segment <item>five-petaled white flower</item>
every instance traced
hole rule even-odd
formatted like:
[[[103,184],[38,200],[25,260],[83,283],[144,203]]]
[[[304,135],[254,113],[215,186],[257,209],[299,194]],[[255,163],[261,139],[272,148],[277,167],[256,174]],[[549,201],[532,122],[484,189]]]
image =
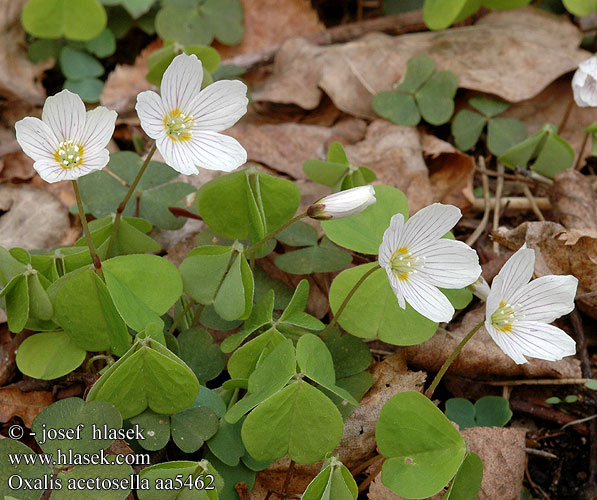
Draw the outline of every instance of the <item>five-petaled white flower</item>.
[[[574,98],[577,105],[581,107],[597,107],[597,56],[594,56],[580,63],[578,68],[573,77],[572,84]]]
[[[452,229],[461,217],[461,211],[455,206],[436,203],[420,210],[405,223],[403,214],[393,215],[389,228],[385,232],[379,250],[379,264],[386,269],[391,286],[397,297],[400,307],[404,309],[406,301],[419,313],[436,322],[450,321],[454,313],[454,309],[448,299],[438,288],[457,289],[469,285],[477,280],[481,272],[476,252],[465,243],[441,237]]]
[[[194,55],[181,54],[176,56],[165,72],[161,84],[161,96],[152,91],[141,92],[137,97],[136,109],[143,129],[147,135],[156,141],[157,148],[168,165],[183,174],[199,174],[198,167],[215,170],[230,171],[235,169],[246,162],[247,154],[243,147],[232,137],[218,133],[230,127],[246,113],[248,101],[246,96],[247,88],[244,83],[234,80],[226,80],[218,81],[201,90],[203,75],[202,62]]]
[[[67,90],[63,90],[57,94],[47,98],[42,111],[42,119],[26,117],[15,124],[17,141],[25,153],[34,160],[34,168],[45,181],[51,183],[63,180],[73,180],[91,172],[105,167],[109,160],[109,153],[106,147],[114,131],[117,113],[101,106],[86,112],[84,103],[79,96]]]
[[[348,217],[360,213],[372,204],[376,202],[374,186],[367,185],[353,188],[329,195],[319,200],[309,207],[307,212],[309,217],[320,220],[327,220]]]
[[[530,281],[534,270],[535,258],[534,250],[523,245],[504,265],[493,281],[487,300],[485,326],[487,331],[500,348],[518,364],[527,362],[526,356],[552,361],[575,354],[575,341],[559,328],[549,324],[559,317],[574,310],[574,300],[578,282],[574,276],[550,275]]]

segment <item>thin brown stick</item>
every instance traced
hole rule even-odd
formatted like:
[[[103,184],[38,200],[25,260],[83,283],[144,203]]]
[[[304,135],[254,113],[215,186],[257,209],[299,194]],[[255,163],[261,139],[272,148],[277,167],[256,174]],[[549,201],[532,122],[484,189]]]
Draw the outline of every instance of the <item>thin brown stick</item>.
[[[534,482],[531,477],[529,472],[528,465],[528,459],[525,465],[525,475],[530,485],[534,491],[538,492],[543,496],[544,500],[550,500],[550,498],[541,487]]]
[[[592,134],[590,132],[586,132],[584,136],[583,140],[579,153],[578,157],[575,163],[574,169],[579,171],[581,167],[581,163],[586,145],[589,138]]]
[[[507,206],[509,210],[519,211],[532,210],[532,206],[529,200],[525,197],[502,197],[499,204],[500,211],[504,209]],[[551,203],[547,197],[534,197],[535,201],[538,207],[542,210],[551,210]],[[476,199],[471,207],[471,211],[476,212],[480,212],[484,211],[484,200],[480,199]],[[491,208],[495,210],[497,200],[495,198],[491,198],[489,203]]]
[[[496,386],[510,386],[533,385],[575,385],[582,384],[593,379],[587,378],[564,378],[560,379],[535,379],[515,380],[493,381],[481,381],[477,382],[485,385]]]
[[[351,476],[355,477],[359,474],[364,470],[379,460],[380,460],[384,457],[378,454],[373,457],[355,467],[351,472]]]
[[[361,493],[366,490],[366,489],[369,485],[377,476],[381,471],[382,469],[383,463],[385,462],[385,458],[381,460],[379,464],[369,475],[359,486],[358,488],[358,492]]]
[[[542,450],[538,450],[533,448],[526,448],[525,450],[527,454],[532,455],[540,456],[546,458],[552,459],[556,459],[559,458],[555,455],[551,453]]]
[[[288,489],[290,484],[290,480],[292,476],[292,474],[294,470],[295,464],[294,460],[291,460],[289,465],[283,486],[282,491],[283,496],[283,500],[287,500]]]
[[[529,201],[532,209],[534,213],[541,222],[546,220],[537,204],[533,195],[527,184],[521,183],[521,186],[526,197]]]
[[[466,242],[467,245],[472,246],[483,233],[486,227],[489,220],[490,210],[489,183],[487,174],[482,173],[482,183],[484,198],[483,197],[484,207],[484,212],[481,220],[479,224],[473,233],[469,237]],[[482,156],[479,159],[479,163],[485,171],[485,161]]]
[[[497,182],[495,196],[494,212],[493,221],[493,227],[492,225],[493,232],[496,232],[499,226],[500,212],[500,207],[503,189],[504,181],[503,175],[497,178]],[[493,250],[494,254],[499,255],[499,243],[495,241],[493,243]],[[504,174],[504,165],[499,161],[497,165],[498,170],[498,174]]]
[[[575,104],[575,101],[571,98],[570,97],[568,104],[561,122],[558,128],[558,134],[561,134],[565,127],[567,123],[570,116],[572,110]]]

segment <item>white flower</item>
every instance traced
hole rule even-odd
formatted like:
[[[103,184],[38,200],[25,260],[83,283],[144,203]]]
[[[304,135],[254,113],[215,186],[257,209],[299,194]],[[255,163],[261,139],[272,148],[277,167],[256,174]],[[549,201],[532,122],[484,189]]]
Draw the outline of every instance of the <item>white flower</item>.
[[[458,207],[436,203],[420,210],[405,223],[403,214],[393,215],[389,228],[385,232],[379,250],[379,264],[386,269],[391,286],[397,297],[400,307],[404,309],[407,301],[416,311],[433,321],[440,322],[450,321],[454,313],[454,308],[446,297],[438,288],[456,289],[465,287],[476,281],[481,272],[476,252],[465,243],[441,237],[452,229],[461,217],[461,213]]]
[[[372,204],[376,202],[374,188],[368,185],[354,188],[343,191],[324,197],[309,207],[308,212],[309,217],[316,219],[324,220],[348,217],[359,213]]]
[[[199,174],[198,167],[215,170],[230,171],[235,169],[246,162],[247,154],[243,147],[232,137],[217,133],[230,127],[246,113],[248,101],[246,96],[247,88],[243,82],[226,80],[216,82],[201,90],[203,75],[202,62],[194,55],[181,54],[176,56],[163,75],[161,86],[161,96],[152,91],[141,92],[137,97],[136,109],[143,129],[147,135],[156,141],[157,148],[168,165],[183,174]]]
[[[572,85],[574,97],[576,104],[581,107],[597,107],[597,56],[594,56],[580,63],[578,69],[573,76]]]
[[[490,288],[487,282],[483,277],[484,276],[480,276],[477,280],[468,287],[474,295],[483,301],[486,301],[490,291]]]
[[[67,90],[63,90],[57,94],[47,98],[42,111],[42,119],[27,117],[15,123],[17,141],[25,153],[34,160],[34,168],[45,181],[51,183],[63,180],[74,180],[93,171],[103,169],[109,161],[109,153],[106,147],[114,131],[117,113],[101,106],[86,112],[84,103],[79,96]]]
[[[559,317],[574,310],[574,300],[578,281],[573,275],[562,276],[554,275],[544,276],[530,282],[534,270],[535,258],[534,250],[523,245],[504,265],[493,281],[486,305],[485,327],[493,339],[502,350],[518,364],[527,362],[526,356],[552,361],[575,354],[575,341],[559,328],[549,324]]]

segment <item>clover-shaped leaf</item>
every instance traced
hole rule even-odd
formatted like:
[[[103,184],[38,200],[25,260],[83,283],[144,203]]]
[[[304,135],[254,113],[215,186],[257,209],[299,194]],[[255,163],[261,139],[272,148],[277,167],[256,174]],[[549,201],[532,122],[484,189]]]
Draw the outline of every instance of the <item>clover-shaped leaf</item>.
[[[39,38],[59,38],[63,36],[72,40],[83,41],[92,39],[99,35],[106,26],[107,18],[105,10],[98,0],[55,0],[51,2],[44,0],[29,0],[23,8],[22,19],[23,26],[28,33]]]
[[[397,394],[388,401],[381,410],[376,427],[376,440],[381,454],[386,457],[382,471],[382,483],[399,495],[411,498],[426,498],[440,491],[456,474],[466,455],[466,443],[464,439],[437,407],[425,395],[412,391],[406,391]]]
[[[321,471],[310,483],[302,496],[302,500],[327,500],[332,498],[335,500],[356,500],[358,495],[358,488],[352,474],[337,458],[333,457],[325,462]]]
[[[507,400],[503,398],[494,396],[485,396],[476,401],[474,405],[466,399],[460,398],[451,398],[446,403],[446,416],[458,424],[461,429],[478,426],[497,427],[503,427],[509,421],[512,416]]]
[[[555,126],[547,123],[541,130],[532,136],[504,152],[498,159],[506,166],[513,169],[521,167],[526,168],[530,168],[534,171],[544,176],[552,178],[558,173],[572,166],[575,155],[574,151],[568,142],[558,135]]]
[[[520,121],[512,118],[496,118],[494,117],[508,109],[509,104],[500,100],[481,97],[469,99],[469,104],[479,112],[466,109],[459,111],[452,122],[451,128],[457,147],[463,151],[471,149],[476,145],[483,131],[487,125],[487,147],[492,154],[498,156],[511,147],[527,138],[526,126]]]
[[[195,401],[199,388],[199,384],[193,372],[186,364],[160,343],[150,338],[137,341],[125,355],[107,369],[89,391],[86,401],[107,401],[117,407],[124,418],[131,418],[143,412],[147,407],[160,414],[174,414],[187,408]]]
[[[224,354],[218,345],[214,343],[212,335],[204,329],[195,327],[182,332],[177,338],[179,343],[180,357],[194,372],[200,382],[204,383],[217,377],[225,367],[226,361]]]
[[[428,55],[418,54],[409,59],[403,79],[398,83],[393,91],[384,91],[377,94],[372,101],[372,108],[379,115],[399,125],[408,126],[417,126],[422,116],[429,124],[440,125],[447,122],[453,114],[454,108],[454,99],[458,86],[458,80],[456,75],[449,71],[441,71],[434,73],[435,63]]]

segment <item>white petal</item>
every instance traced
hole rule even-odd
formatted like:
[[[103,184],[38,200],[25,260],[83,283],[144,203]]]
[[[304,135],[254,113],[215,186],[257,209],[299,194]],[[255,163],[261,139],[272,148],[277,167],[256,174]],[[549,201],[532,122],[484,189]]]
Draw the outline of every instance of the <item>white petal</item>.
[[[308,210],[308,216],[317,219],[325,220],[348,217],[360,213],[368,207],[376,202],[374,186],[367,185],[353,188],[338,192],[327,196],[319,200],[310,206]]]
[[[237,140],[229,136],[214,132],[204,131],[200,133],[194,133],[191,139],[183,143],[188,149],[188,153],[192,155],[196,166],[211,170],[232,171],[244,164],[247,160],[247,155],[246,151]]]
[[[517,344],[522,355],[550,361],[556,361],[576,353],[576,346],[575,341],[562,330],[552,325],[531,321],[519,321],[514,324],[513,330],[504,335],[510,335],[512,338],[512,342]]]
[[[18,142],[25,153],[34,160],[38,161],[43,160],[53,160],[59,141],[48,125],[37,118],[31,117],[27,117],[15,123],[16,137]]]
[[[215,82],[204,89],[193,99],[189,112],[195,120],[193,130],[207,130],[218,132],[225,130],[233,125],[246,113],[248,104],[247,91],[247,87],[244,83],[237,80],[225,80]]]
[[[534,271],[535,258],[535,254],[533,249],[526,248],[526,243],[508,259],[498,274],[500,280],[496,283],[495,278],[492,286],[492,290],[499,285],[499,291],[503,300],[507,302],[511,302],[511,297],[522,287],[527,284],[530,280]]]
[[[102,106],[98,107],[86,113],[86,120],[83,135],[81,139],[81,143],[84,147],[84,155],[94,155],[106,147],[114,131],[117,113]]]
[[[70,139],[79,141],[83,135],[86,115],[85,105],[79,96],[67,90],[63,90],[57,94],[47,98],[42,111],[42,119],[52,130],[60,142],[61,141]]]
[[[391,257],[394,251],[398,250],[404,227],[404,218],[403,214],[399,213],[392,216],[389,226],[384,233],[382,241],[379,248],[379,255],[378,259],[381,266],[387,268]]]
[[[516,304],[520,304],[520,309],[519,313],[524,315],[524,320],[529,321],[538,321],[548,323],[552,322],[559,317],[572,311],[575,307],[574,300],[578,283],[578,279],[573,276],[566,276],[550,275],[536,279],[525,285],[515,294],[511,298],[511,303]]]
[[[199,173],[198,169],[195,166],[195,161],[193,157],[181,143],[173,140],[167,135],[165,134],[158,138],[156,142],[157,148],[160,152],[166,163],[175,170],[185,175],[194,175]]]
[[[402,309],[406,309],[406,302],[403,294],[401,288],[400,281],[393,274],[389,268],[386,268],[386,270],[391,287],[398,301],[399,305]]]
[[[43,159],[44,160],[35,161],[33,167],[38,173],[43,180],[49,183],[59,182],[57,181],[65,180],[68,171],[60,167],[60,166],[56,161]]]
[[[167,112],[177,109],[187,114],[190,114],[191,102],[200,92],[203,79],[203,75],[202,62],[193,54],[189,55],[183,54],[176,56],[165,72],[161,84],[161,95]]]
[[[483,277],[484,276],[480,276],[470,287],[474,295],[483,301],[487,301],[488,296],[490,292],[490,288],[487,282]]]
[[[110,157],[108,149],[103,149],[93,154],[84,156],[83,162],[81,166],[76,169],[71,170],[77,170],[77,177],[85,175],[93,171],[102,169],[108,164]]]
[[[485,328],[498,347],[517,364],[523,364],[529,361],[521,353],[520,345],[515,342],[513,337],[506,333],[499,331],[492,326],[489,321],[485,321]]]
[[[400,282],[400,288],[407,302],[418,312],[429,319],[436,322],[447,322],[451,320],[455,310],[445,295],[435,287],[427,282],[420,274],[409,273],[408,279]]]
[[[422,249],[431,241],[439,239],[453,228],[461,217],[461,212],[456,206],[435,203],[420,210],[407,221],[399,246],[406,246],[411,253],[416,254]]]
[[[163,105],[162,98],[156,92],[150,91],[145,91],[138,94],[135,108],[139,117],[141,126],[147,135],[153,139],[157,139],[165,134],[164,120],[167,114]]]
[[[481,273],[477,252],[463,242],[445,239],[439,239],[431,245],[427,246],[417,257],[421,256],[425,257],[423,267],[419,272],[424,275],[427,282],[435,286],[451,289],[458,288],[462,288],[475,282],[479,277]]]

